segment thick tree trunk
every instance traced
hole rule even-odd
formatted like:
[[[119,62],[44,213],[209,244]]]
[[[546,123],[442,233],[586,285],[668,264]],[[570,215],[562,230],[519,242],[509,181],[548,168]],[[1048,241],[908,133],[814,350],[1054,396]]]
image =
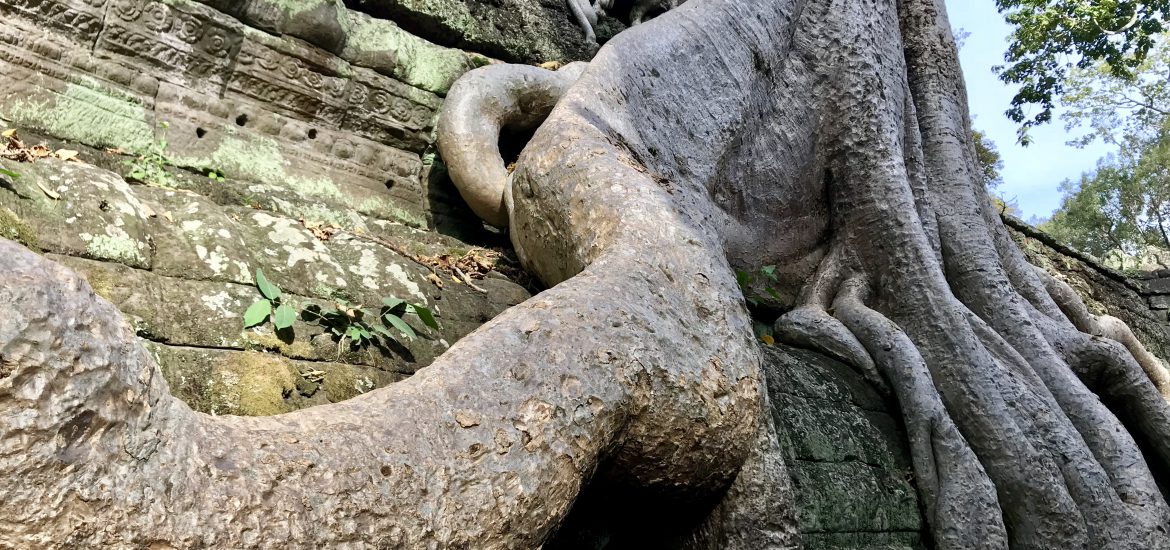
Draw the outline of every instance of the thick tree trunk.
[[[694,547],[783,547],[794,543],[786,479],[766,417],[757,347],[731,266],[781,265],[782,292],[800,298],[780,333],[847,359],[892,390],[904,415],[926,517],[940,548],[1170,548],[1170,509],[1151,472],[1170,468],[1170,408],[1125,347],[1078,331],[1009,239],[979,180],[953,41],[939,0],[694,0],[609,42],[572,88],[563,96],[523,153],[498,199],[474,191],[496,215],[506,213],[514,243],[526,265],[553,288],[488,323],[409,381],[343,403],[270,418],[213,418],[196,414],[167,394],[165,382],[111,306],[98,300],[76,276],[10,244],[0,244],[5,263],[0,308],[13,312],[0,326],[0,530],[0,546],[307,547],[333,546],[522,548],[540,546],[563,518],[586,482],[595,477],[684,501],[709,499],[731,488],[722,506],[693,536]]]

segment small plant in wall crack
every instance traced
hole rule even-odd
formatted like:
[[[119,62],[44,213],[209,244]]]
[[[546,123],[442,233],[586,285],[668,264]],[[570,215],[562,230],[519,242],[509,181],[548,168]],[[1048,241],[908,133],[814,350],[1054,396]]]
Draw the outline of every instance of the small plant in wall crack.
[[[743,293],[746,301],[753,306],[758,306],[761,300],[767,299],[765,296],[758,294],[753,285],[760,279],[763,283],[763,290],[767,295],[776,300],[783,302],[783,299],[773,285],[778,283],[778,278],[775,265],[767,265],[759,268],[758,273],[762,278],[758,279],[756,274],[741,270],[736,271],[737,282]]]
[[[369,309],[340,300],[336,301],[330,310],[313,303],[299,311],[299,317],[307,322],[317,324],[338,341],[338,358],[347,340],[354,349],[367,349],[392,341],[397,342],[403,336],[410,340],[418,336],[415,330],[404,318],[413,314],[428,328],[437,330],[439,325],[431,310],[427,307],[391,297],[382,298],[382,304],[377,310]],[[279,338],[290,344],[296,338],[291,329],[298,316],[297,310],[282,293],[279,287],[268,280],[261,269],[255,271],[256,285],[262,296],[244,312],[244,328],[256,327],[271,321]]]
[[[326,311],[315,305],[308,306],[303,312],[303,317],[316,322],[334,336],[338,342],[338,357],[347,339],[356,349],[367,349],[372,345],[380,345],[379,339],[390,341],[397,341],[401,335],[411,340],[417,336],[416,332],[404,319],[405,315],[414,314],[426,326],[432,329],[438,329],[438,324],[432,313],[428,308],[396,298],[383,298],[383,304],[376,313],[359,305],[352,305],[342,301],[337,302],[332,310]]]
[[[295,308],[284,302],[280,288],[268,281],[262,270],[257,269],[255,273],[255,280],[262,297],[251,305],[244,313],[244,328],[248,328],[263,324],[270,318],[278,334],[291,328],[297,316]]]
[[[165,137],[161,137],[151,144],[147,152],[134,159],[126,160],[125,164],[130,168],[126,178],[151,186],[167,188],[175,187],[174,177],[168,172],[167,168],[172,165],[165,154],[169,143]],[[169,123],[163,122],[159,125],[164,130],[169,127]]]
[[[785,301],[773,285],[779,284],[775,265],[761,266],[756,273],[740,270],[736,271],[736,279],[747,303],[753,308],[761,308],[761,302],[770,298],[781,303]],[[774,345],[775,341],[770,324],[753,321],[753,332],[760,341],[767,345]],[[755,284],[758,282],[762,283],[762,289],[766,296],[759,294],[760,285]]]

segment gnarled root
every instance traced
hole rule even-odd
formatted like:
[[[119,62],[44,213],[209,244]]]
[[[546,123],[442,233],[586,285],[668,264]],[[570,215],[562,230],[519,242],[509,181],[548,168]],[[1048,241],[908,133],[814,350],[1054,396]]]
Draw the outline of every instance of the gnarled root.
[[[491,225],[502,228],[508,227],[508,199],[510,174],[499,149],[500,131],[505,128],[520,132],[533,130],[544,121],[568,88],[577,80],[587,64],[575,61],[554,72],[542,68],[522,65],[490,65],[473,70],[463,76],[451,87],[438,122],[439,150],[448,165],[451,177],[464,199],[478,216]]]
[[[1037,266],[1036,273],[1059,308],[1078,329],[1083,332],[1117,341],[1126,348],[1141,367],[1162,396],[1170,402],[1170,374],[1163,363],[1145,348],[1127,324],[1115,317],[1107,315],[1098,316],[1090,313],[1081,299],[1068,284],[1054,277]]]

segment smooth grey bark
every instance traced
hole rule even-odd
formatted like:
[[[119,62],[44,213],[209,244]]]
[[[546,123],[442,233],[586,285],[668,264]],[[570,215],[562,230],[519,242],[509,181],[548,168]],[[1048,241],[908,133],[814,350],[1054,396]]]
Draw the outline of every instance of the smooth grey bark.
[[[536,548],[556,529],[586,482],[597,476],[684,501],[727,495],[715,514],[694,533],[694,547],[785,547],[795,544],[788,486],[766,414],[759,355],[732,268],[779,264],[780,290],[799,302],[782,327],[790,337],[851,361],[896,396],[910,436],[915,476],[937,546],[944,548],[1167,548],[1170,510],[1151,472],[1170,469],[1170,408],[1123,345],[1079,332],[1010,242],[979,180],[955,50],[940,0],[694,0],[611,40],[547,116],[490,205],[504,205],[513,242],[526,266],[553,288],[491,321],[410,380],[343,403],[270,418],[212,418],[194,413],[166,393],[165,382],[111,306],[97,299],[76,276],[10,244],[0,244],[4,267],[0,307],[15,313],[0,325],[0,489],[0,546],[307,547],[330,546]],[[478,143],[493,143],[494,123]]]

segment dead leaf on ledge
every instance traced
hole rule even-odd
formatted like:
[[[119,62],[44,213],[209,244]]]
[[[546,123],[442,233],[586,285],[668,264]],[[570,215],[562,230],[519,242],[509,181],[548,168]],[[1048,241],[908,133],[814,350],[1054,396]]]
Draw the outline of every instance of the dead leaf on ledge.
[[[61,198],[60,194],[53,190],[47,187],[39,181],[35,181],[36,185],[40,188],[45,195],[54,200],[60,200]]]
[[[63,161],[69,161],[71,160],[76,161],[80,160],[77,157],[79,153],[75,150],[59,149],[52,154]]]
[[[440,289],[444,287],[443,281],[434,273],[429,273],[426,278],[430,282]]]
[[[0,137],[9,138],[15,137],[16,129],[12,128],[9,129],[7,129],[2,132],[0,132]]]

